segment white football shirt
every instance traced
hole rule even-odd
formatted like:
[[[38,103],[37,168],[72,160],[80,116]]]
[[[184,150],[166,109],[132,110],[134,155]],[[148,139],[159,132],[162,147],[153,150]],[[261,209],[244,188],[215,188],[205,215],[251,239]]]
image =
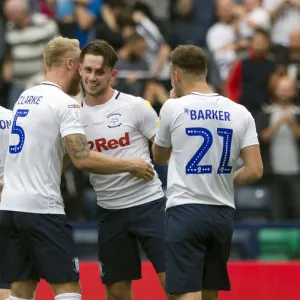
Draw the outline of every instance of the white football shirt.
[[[12,116],[12,111],[4,108],[0,106],[0,180],[3,180],[4,169],[5,161],[8,149],[9,134],[11,129],[11,125],[12,121],[11,122]]]
[[[158,118],[156,112],[143,99],[115,91],[113,97],[103,105],[89,106],[83,100],[81,110],[81,116],[87,138],[91,149],[105,154],[111,156],[121,158],[140,158],[151,163],[149,147],[149,140],[156,134]],[[90,174],[90,181],[97,195],[97,202],[99,206],[109,209],[121,209],[139,205],[156,200],[164,196],[158,176],[156,175],[155,179],[149,182],[135,177],[129,173],[121,173],[123,174],[105,175]]]
[[[62,91],[59,86],[49,82],[45,82],[27,90],[21,95],[14,106],[12,128],[9,138],[9,148],[6,159],[4,175],[5,183],[1,203],[1,210],[17,211],[33,213],[50,214],[64,214],[64,206],[60,190],[60,185],[64,150],[62,137],[72,134],[84,134],[84,130],[80,121],[80,106],[77,102]]]
[[[234,194],[233,173],[241,150],[245,147],[258,144],[257,134],[254,119],[246,108],[232,101],[217,94],[208,94],[193,93],[178,99],[169,99],[163,106],[160,114],[161,118],[160,126],[154,142],[161,147],[172,147],[172,152],[169,163],[168,175],[167,208],[178,205],[193,203],[213,205],[224,205],[234,208]]]

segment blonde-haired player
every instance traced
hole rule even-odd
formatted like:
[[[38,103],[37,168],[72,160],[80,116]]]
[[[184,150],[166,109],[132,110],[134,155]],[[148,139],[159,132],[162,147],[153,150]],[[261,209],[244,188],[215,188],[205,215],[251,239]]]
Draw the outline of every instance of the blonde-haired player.
[[[90,172],[102,174],[111,174],[125,172],[129,172],[136,176],[150,181],[154,175],[152,167],[143,160],[115,159],[90,150],[80,120],[80,112],[78,103],[68,95],[76,95],[79,91],[80,78],[79,73],[79,59],[80,51],[78,41],[59,37],[49,42],[45,50],[44,56],[47,72],[46,81],[22,93],[14,106],[12,128],[9,140],[9,149],[5,166],[5,181],[0,208],[0,275],[3,280],[12,282],[10,300],[34,299],[35,292],[39,279],[43,278],[49,282],[57,300],[72,300],[81,299],[81,289],[79,281],[79,263],[72,235],[72,228],[68,223],[65,215],[63,202],[60,191],[60,180],[63,167],[63,157],[66,150],[75,166],[80,169]]]
[[[7,153],[8,147],[9,132],[10,132],[12,120],[12,111],[11,111],[0,106],[0,201],[3,187],[3,178],[5,161]],[[0,300],[3,300],[7,298],[9,294],[10,290],[10,284],[6,282],[3,282],[1,278],[0,281]]]

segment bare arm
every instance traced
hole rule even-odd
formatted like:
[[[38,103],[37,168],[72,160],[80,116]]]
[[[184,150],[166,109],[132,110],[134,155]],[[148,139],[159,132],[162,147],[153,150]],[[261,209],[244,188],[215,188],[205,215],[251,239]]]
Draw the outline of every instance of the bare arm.
[[[86,30],[89,29],[95,20],[95,17],[87,11],[86,7],[80,3],[79,2],[76,6],[75,12],[78,24],[82,30]]]
[[[171,152],[172,152],[172,148],[163,147],[156,145],[158,144],[153,143],[152,147],[153,159],[155,163],[160,165],[167,164],[170,158]]]
[[[279,3],[273,10],[269,12],[270,14],[270,16],[273,23],[277,18],[281,12],[283,8],[285,8],[288,4],[286,0],[283,0],[285,1]]]
[[[234,173],[234,183],[236,186],[243,185],[251,184],[257,181],[262,177],[263,173],[263,165],[260,150],[259,145],[252,145],[254,146],[249,146],[242,149],[240,155],[244,162],[244,166],[240,169]]]
[[[11,82],[12,80],[12,62],[11,58],[7,57],[4,62],[2,70],[3,74],[2,75],[3,79],[7,81],[7,82]]]
[[[166,44],[162,44],[160,48],[158,54],[156,65],[154,69],[154,73],[153,76],[158,77],[165,63],[169,58],[170,52],[171,52],[171,48]]]
[[[155,174],[153,168],[143,160],[139,159],[122,159],[110,157],[106,155],[90,150],[87,141],[86,136],[81,134],[72,134],[64,137],[65,146],[70,157],[74,165],[79,169],[84,170],[91,173],[100,174],[114,174],[126,172],[130,172],[134,176],[149,180],[153,179]]]

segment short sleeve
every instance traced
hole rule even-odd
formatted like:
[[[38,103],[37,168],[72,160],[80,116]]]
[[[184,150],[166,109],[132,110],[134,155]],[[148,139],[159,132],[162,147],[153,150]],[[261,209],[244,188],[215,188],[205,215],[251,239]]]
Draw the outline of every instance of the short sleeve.
[[[243,137],[241,149],[245,148],[246,147],[259,144],[257,131],[256,128],[255,122],[253,117],[248,110],[247,113],[246,117],[247,117],[245,133]]]
[[[171,140],[171,125],[172,109],[172,105],[171,100],[168,100],[162,107],[160,113],[158,130],[155,139],[155,144],[162,147],[172,147]]]
[[[80,115],[80,105],[74,100],[70,98],[68,101],[63,101],[62,100],[63,104],[61,104],[59,108],[58,115],[60,131],[62,138],[63,138],[68,135],[73,134],[85,134],[84,129],[81,122]]]
[[[146,137],[150,140],[156,134],[158,122],[158,117],[156,112],[152,107],[149,101],[147,101],[141,98],[138,98],[133,108],[132,107],[132,112],[134,117],[134,121],[135,125],[140,132]]]

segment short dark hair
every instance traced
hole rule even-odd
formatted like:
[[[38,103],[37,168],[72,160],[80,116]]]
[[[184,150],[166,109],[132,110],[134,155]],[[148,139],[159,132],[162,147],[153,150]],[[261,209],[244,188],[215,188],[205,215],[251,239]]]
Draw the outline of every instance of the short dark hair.
[[[118,60],[118,57],[116,52],[112,46],[110,44],[103,40],[94,40],[86,45],[82,50],[80,56],[80,62],[83,62],[85,55],[89,55],[88,54],[96,56],[103,56],[104,58],[103,62],[103,66],[102,66],[104,69],[108,67],[112,69],[114,68]]]
[[[173,66],[178,67],[184,71],[184,72],[194,74],[198,76],[205,75],[207,68],[207,57],[205,53],[200,47],[192,45],[180,45],[175,48],[172,52],[170,56],[171,61]]]

